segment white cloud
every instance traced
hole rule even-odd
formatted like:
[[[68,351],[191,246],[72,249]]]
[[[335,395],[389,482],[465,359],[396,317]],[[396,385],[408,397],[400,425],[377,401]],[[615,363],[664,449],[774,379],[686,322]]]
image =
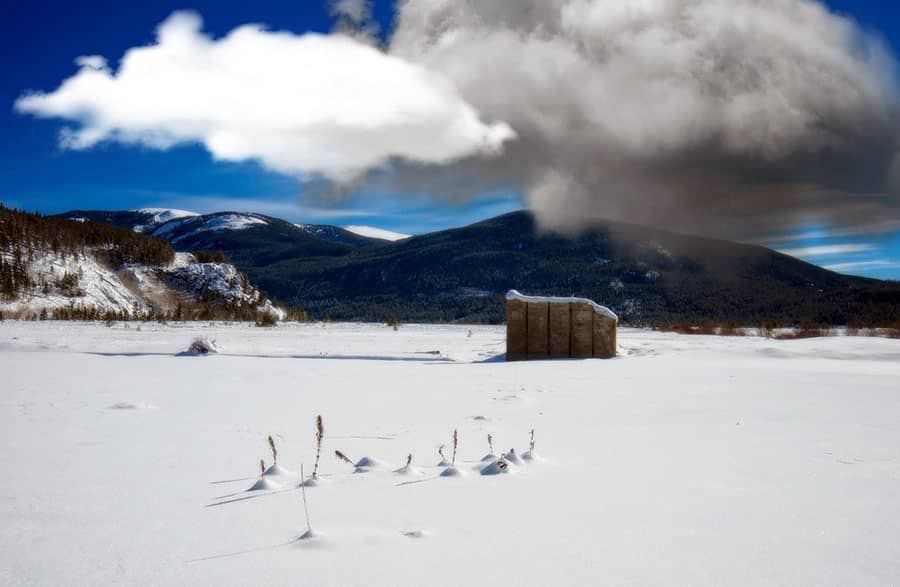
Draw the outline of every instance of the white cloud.
[[[89,55],[87,56],[80,56],[75,59],[75,64],[81,67],[96,70],[108,70],[108,65],[107,61],[104,57],[97,55]]]
[[[857,253],[873,251],[877,248],[871,244],[863,243],[858,244],[846,244],[826,245],[781,249],[778,251],[784,254],[796,257],[810,257]]]
[[[176,12],[158,27],[157,43],[127,51],[117,72],[111,72],[102,56],[79,57],[80,70],[51,93],[33,93],[16,100],[16,110],[37,116],[66,118],[80,123],[80,128],[65,130],[60,139],[65,148],[84,149],[109,140],[164,149],[180,143],[200,142],[218,159],[232,161],[256,160],[274,171],[301,176],[320,174],[343,181],[366,169],[377,167],[395,157],[421,163],[443,163],[472,155],[497,153],[514,132],[504,123],[486,124],[445,77],[343,35],[294,34],[268,31],[256,25],[241,26],[219,40],[201,33],[201,18],[192,12]]]

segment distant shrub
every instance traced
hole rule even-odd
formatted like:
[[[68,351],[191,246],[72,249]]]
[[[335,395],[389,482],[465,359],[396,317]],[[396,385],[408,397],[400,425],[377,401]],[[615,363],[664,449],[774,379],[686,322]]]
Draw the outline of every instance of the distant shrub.
[[[268,311],[261,311],[257,313],[256,318],[255,325],[258,327],[273,327],[277,325],[278,319],[274,312]]]
[[[214,353],[218,353],[220,349],[219,348],[215,341],[205,337],[196,337],[188,347],[187,352],[199,355],[204,355]]]
[[[203,263],[230,263],[230,259],[225,254],[222,250],[211,251],[203,250],[198,250],[193,253],[198,262]]]
[[[287,307],[284,321],[299,322],[305,323],[310,320],[308,313],[303,309],[299,307]]]
[[[789,332],[776,334],[771,337],[780,340],[792,340],[825,337],[831,335],[831,330],[829,326],[824,324],[805,323]]]
[[[387,325],[393,328],[394,331],[398,331],[401,324],[400,318],[395,315],[391,315],[387,321]]]

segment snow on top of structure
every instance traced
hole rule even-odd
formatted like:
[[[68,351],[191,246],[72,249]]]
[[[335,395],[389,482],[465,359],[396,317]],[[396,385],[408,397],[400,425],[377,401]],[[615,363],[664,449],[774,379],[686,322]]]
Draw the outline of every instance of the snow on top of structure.
[[[510,290],[506,295],[506,300],[518,300],[524,302],[538,302],[558,304],[583,303],[591,305],[596,313],[611,318],[618,323],[618,316],[608,308],[600,305],[593,301],[587,298],[567,297],[537,296],[533,296],[525,295],[516,290]]]
[[[343,229],[360,236],[393,242],[404,239],[409,238],[411,235],[396,232],[369,226],[357,225],[348,225],[342,227]]]

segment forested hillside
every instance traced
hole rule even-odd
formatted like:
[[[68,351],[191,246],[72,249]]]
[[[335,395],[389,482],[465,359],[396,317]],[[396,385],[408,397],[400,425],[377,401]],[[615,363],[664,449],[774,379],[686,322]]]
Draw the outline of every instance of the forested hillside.
[[[88,220],[72,220],[12,210],[0,205],[0,310],[6,317],[72,319],[207,319],[256,320],[260,311],[280,317],[281,311],[274,307],[265,294],[250,283],[245,275],[217,256],[201,260],[190,254],[176,252],[167,241],[129,230]]]
[[[61,277],[56,284],[36,283],[28,268],[36,252],[48,251],[64,259],[71,258],[77,260],[89,253],[112,266],[117,267],[127,263],[137,263],[147,265],[165,265],[174,259],[174,249],[165,241],[108,225],[90,221],[80,222],[57,217],[23,212],[7,208],[0,204],[0,294],[9,300],[34,287],[45,289],[53,284],[65,289],[70,289],[74,278],[70,276]]]

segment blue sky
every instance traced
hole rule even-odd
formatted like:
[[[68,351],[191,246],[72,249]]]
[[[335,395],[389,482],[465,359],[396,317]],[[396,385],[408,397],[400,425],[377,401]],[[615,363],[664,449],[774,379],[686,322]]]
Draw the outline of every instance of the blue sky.
[[[305,199],[296,179],[268,171],[256,164],[215,162],[202,146],[180,146],[163,151],[106,142],[83,151],[61,150],[57,138],[63,121],[22,116],[13,111],[13,102],[27,90],[51,90],[77,70],[72,60],[79,55],[102,55],[114,62],[126,49],[153,41],[155,27],[176,9],[191,8],[204,16],[204,30],[217,37],[247,22],[260,22],[279,30],[329,32],[333,23],[324,2],[287,0],[164,2],[126,3],[120,1],[90,0],[78,3],[42,0],[0,0],[0,137],[0,201],[9,206],[50,213],[73,209],[125,209],[148,206],[181,208],[202,212],[230,209],[263,212],[298,222],[369,225],[413,234],[459,225],[523,207],[518,193],[491,193],[474,202],[458,206],[435,201],[425,194],[409,196],[365,191],[341,202]],[[842,272],[894,279],[900,278],[900,233],[844,234],[825,226],[800,226],[795,232],[766,239],[766,244]],[[895,51],[900,47],[900,9],[895,3],[872,0],[828,0],[830,7],[855,18],[867,29],[881,35]],[[393,12],[393,2],[374,2],[375,15],[383,31],[389,30]]]

